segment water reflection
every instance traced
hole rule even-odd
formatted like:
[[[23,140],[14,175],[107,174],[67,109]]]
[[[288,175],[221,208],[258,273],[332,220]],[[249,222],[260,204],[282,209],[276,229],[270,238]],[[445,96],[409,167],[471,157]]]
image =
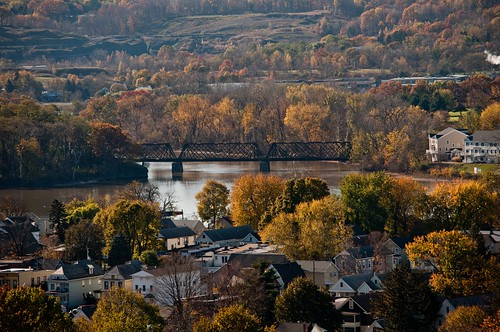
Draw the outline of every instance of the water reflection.
[[[194,197],[209,179],[218,181],[230,188],[236,178],[249,174],[259,175],[259,162],[189,162],[183,164],[184,170],[181,178],[172,178],[171,163],[148,163],[148,182],[157,185],[162,195],[173,194],[177,209],[184,210],[184,218],[194,218],[196,213],[196,201]],[[0,195],[11,195],[23,201],[30,210],[41,216],[48,216],[51,204],[54,199],[66,202],[75,197],[82,199],[89,195],[100,197],[108,194],[112,195],[123,188],[129,181],[120,183],[106,184],[91,184],[71,187],[4,189],[0,190]],[[294,161],[287,162],[271,162],[271,170],[269,174],[287,178],[311,176],[321,178],[328,183],[331,192],[339,194],[339,183],[344,176],[350,173],[359,171],[357,165],[323,161],[300,162]],[[422,179],[425,185],[432,187],[436,180]]]

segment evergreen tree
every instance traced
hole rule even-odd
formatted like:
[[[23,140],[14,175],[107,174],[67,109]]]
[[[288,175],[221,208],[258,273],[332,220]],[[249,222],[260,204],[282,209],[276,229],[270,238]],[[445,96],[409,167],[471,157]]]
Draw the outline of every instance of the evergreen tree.
[[[396,269],[390,273],[388,277],[384,280],[384,291],[376,294],[372,300],[373,312],[377,318],[385,318],[386,322],[385,331],[392,332],[420,332],[431,331],[435,320],[435,314],[437,311],[435,297],[431,291],[427,278],[420,272],[412,272],[408,266],[404,266]]]
[[[113,238],[107,260],[109,266],[114,266],[118,265],[123,264],[128,261],[132,258],[131,251],[130,246],[129,248],[128,242],[122,233],[117,233]]]
[[[67,214],[66,212],[65,205],[61,202],[59,200],[55,199],[52,203],[49,213],[49,221],[53,229],[57,235],[60,242],[63,243],[65,239],[65,232],[67,227],[67,223],[65,222]]]

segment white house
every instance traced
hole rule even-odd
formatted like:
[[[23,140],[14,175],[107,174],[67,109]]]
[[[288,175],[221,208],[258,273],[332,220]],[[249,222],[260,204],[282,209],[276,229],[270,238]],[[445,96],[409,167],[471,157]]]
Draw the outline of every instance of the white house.
[[[164,241],[165,249],[169,251],[188,247],[196,245],[195,240],[197,234],[189,227],[176,227],[172,228],[164,228],[159,230],[158,239]]]
[[[335,283],[329,288],[329,292],[332,293],[336,297],[346,297],[370,293],[376,291],[380,290],[382,286],[383,275],[379,275],[370,273],[362,273],[364,274],[351,275],[342,277]]]
[[[173,297],[178,295],[182,298],[194,297],[207,294],[207,286],[202,281],[202,272],[200,269],[182,270],[182,266],[178,266],[179,270],[175,272],[163,269],[153,269],[145,271],[140,271],[131,275],[132,279],[132,284],[133,290],[139,293],[145,297],[153,299],[157,302],[170,305],[173,301]]]
[[[102,276],[102,290],[106,291],[114,287],[127,289],[128,290],[132,290],[133,288],[131,275],[140,271],[142,267],[139,261],[132,261],[126,264],[117,265],[113,267]]]
[[[461,306],[475,306],[486,307],[490,306],[493,298],[493,294],[485,294],[481,295],[476,295],[464,297],[455,298],[451,299],[444,299],[440,307],[437,320],[434,326],[437,328],[442,325],[445,321],[448,314],[454,311]]]
[[[428,138],[429,144],[429,149],[426,151],[428,155],[430,155],[432,161],[434,162],[450,160],[452,156],[452,151],[456,150],[459,151],[463,151],[464,145],[464,141],[469,135],[465,129],[456,129],[449,127],[435,134],[430,134]]]
[[[464,143],[465,147],[461,154],[465,163],[496,163],[500,162],[500,130],[495,130],[493,131],[477,131],[473,134],[466,137]]]
[[[88,298],[93,298],[95,292],[100,291],[101,287],[101,277],[103,274],[101,267],[92,261],[88,260],[80,260],[73,264],[64,264],[52,273],[47,280],[48,284],[48,289],[47,294],[56,296],[60,298],[60,302],[65,308],[70,309],[85,303]]]
[[[226,246],[239,245],[243,243],[256,243],[260,241],[260,238],[256,232],[252,230],[249,226],[246,225],[242,226],[218,229],[206,230],[202,233],[196,238],[196,244],[205,245],[209,245],[218,244],[222,246]]]

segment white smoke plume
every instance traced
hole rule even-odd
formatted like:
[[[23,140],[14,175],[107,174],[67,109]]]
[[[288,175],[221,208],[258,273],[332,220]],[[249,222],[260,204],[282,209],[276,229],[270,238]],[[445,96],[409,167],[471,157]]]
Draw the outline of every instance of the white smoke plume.
[[[487,56],[486,60],[491,63],[495,65],[500,65],[500,57],[499,55],[495,55],[487,51],[484,51],[484,52]]]

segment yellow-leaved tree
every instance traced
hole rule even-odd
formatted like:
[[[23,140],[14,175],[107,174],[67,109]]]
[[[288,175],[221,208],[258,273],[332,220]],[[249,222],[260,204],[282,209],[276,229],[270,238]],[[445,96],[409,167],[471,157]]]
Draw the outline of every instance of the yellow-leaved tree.
[[[330,260],[338,253],[347,247],[348,242],[352,235],[352,228],[345,224],[344,208],[342,202],[336,196],[328,196],[322,199],[299,204],[294,213],[281,213],[277,216],[264,228],[260,234],[262,239],[279,246],[281,251],[291,258],[298,259]]]
[[[454,230],[452,231],[443,231],[433,232],[421,237],[417,237],[412,243],[407,244],[406,248],[409,260],[416,265],[425,264],[431,267],[433,272],[429,282],[431,287],[437,292],[444,296],[465,296],[484,293],[494,292],[500,290],[500,279],[497,278],[500,273],[500,265],[493,259],[487,258],[481,255],[476,240],[471,236],[459,231]]]
[[[231,208],[231,219],[238,225],[249,225],[255,230],[259,229],[259,223],[262,217],[272,206],[278,197],[282,192],[285,182],[284,180],[276,176],[268,176],[260,174],[258,175],[247,175],[239,178],[234,181],[230,196]]]

